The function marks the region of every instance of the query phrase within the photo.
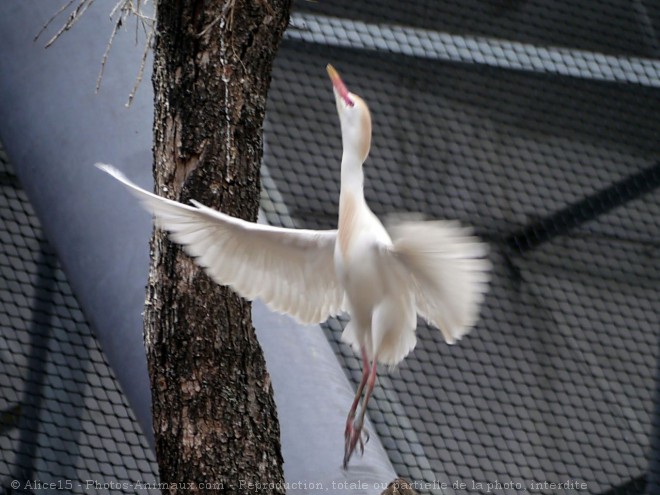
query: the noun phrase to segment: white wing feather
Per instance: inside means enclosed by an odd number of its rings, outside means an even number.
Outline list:
[[[458,223],[437,221],[429,222],[415,222],[403,222],[388,228],[394,244],[394,251],[398,257],[408,268],[413,278],[417,310],[427,321],[440,329],[447,343],[453,344],[468,332],[478,319],[479,305],[483,301],[489,279],[491,264],[487,258],[488,246],[472,235],[471,229],[461,227]]]
[[[281,228],[248,222],[211,209],[195,201],[189,206],[158,196],[142,189],[127,179],[120,171],[109,165],[95,164],[99,168],[108,173],[124,184],[154,216],[158,226],[169,232],[172,240],[182,245],[184,249],[206,272],[216,283],[230,286],[240,295],[249,300],[259,298],[273,310],[291,315],[302,323],[318,323],[342,312],[344,292],[336,277],[333,260],[336,231],[321,231]]]

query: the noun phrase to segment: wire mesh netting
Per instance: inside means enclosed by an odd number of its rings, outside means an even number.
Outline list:
[[[431,219],[456,219],[473,228],[490,245],[494,274],[478,327],[457,346],[447,347],[438,331],[419,322],[417,349],[396,369],[381,376],[368,414],[398,473],[414,482],[420,493],[657,493],[659,474],[658,380],[660,263],[660,150],[658,146],[660,115],[659,6],[646,0],[593,2],[451,1],[378,2],[341,0],[334,2],[298,2],[274,69],[265,133],[262,206],[271,224],[327,229],[336,226],[341,148],[339,127],[325,65],[333,62],[350,88],[370,105],[374,128],[372,149],[365,167],[367,201],[377,215],[416,211]],[[0,203],[0,322],[4,336],[0,341],[0,486],[35,471],[55,479],[128,480],[151,479],[156,471],[154,460],[42,234],[28,203],[3,156]],[[353,351],[339,341],[345,320],[331,320],[324,328],[351,380],[359,380],[360,364]]]
[[[651,442],[656,414],[659,330],[660,180],[660,70],[656,32],[660,11],[648,2],[553,3],[527,2],[299,2],[275,68],[268,109],[264,169],[266,196],[280,198],[285,208],[267,210],[271,222],[310,228],[335,228],[338,207],[341,142],[333,95],[324,68],[329,61],[339,70],[351,91],[363,97],[371,108],[374,134],[370,156],[364,167],[367,203],[381,219],[394,212],[419,212],[431,219],[458,219],[490,243],[495,275],[477,328],[457,346],[446,346],[439,331],[420,322],[417,348],[396,370],[381,377],[369,415],[399,474],[416,482],[421,493],[521,493],[654,493]],[[345,320],[328,322],[326,332],[353,381],[358,383],[362,369],[357,355],[339,340]]]
[[[44,239],[39,223],[2,150],[0,152],[0,330],[0,493],[132,493],[135,481],[154,482],[157,471],[154,457],[83,315],[52,250]],[[161,493],[146,487],[144,493]],[[10,484],[20,479],[18,487]],[[122,485],[131,482],[131,489]]]

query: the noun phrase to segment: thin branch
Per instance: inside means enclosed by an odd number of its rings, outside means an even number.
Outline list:
[[[109,40],[107,44],[102,58],[101,67],[97,79],[95,92],[96,90],[97,94],[100,88],[104,72],[105,67],[112,44],[116,35],[120,28],[122,24],[122,19],[116,22],[113,30]]]
[[[136,26],[135,31],[136,45],[139,41],[139,32],[141,26],[146,36],[145,46],[141,57],[141,61],[135,84],[129,95],[126,107],[130,106],[143,78],[149,51],[151,47],[155,28],[155,17],[150,17],[143,13],[143,8],[148,0],[117,0],[110,13],[110,19],[113,20],[117,17],[103,55],[99,72],[96,83],[96,93],[100,89],[106,66],[113,43],[120,29],[125,25],[128,18],[132,16],[136,18]],[[64,33],[73,27],[95,0],[78,0],[78,3],[58,32],[47,42],[46,49],[50,46]],[[35,37],[35,42],[53,22],[56,18],[73,5],[76,0],[68,0],[44,25]],[[158,7],[154,0],[154,8]]]
[[[115,24],[103,56],[95,91],[99,91],[104,73],[105,66],[114,40],[120,28],[122,27],[129,16],[134,16],[136,20],[135,43],[139,43],[139,31],[141,25],[146,35],[145,49],[141,58],[141,65],[139,70],[136,84],[129,96],[127,106],[129,106],[142,79],[147,56],[151,43],[154,27],[155,19],[148,17],[142,13],[142,5],[141,0],[138,0],[136,5],[133,0],[118,0],[109,15],[112,20],[118,13],[119,17]]]
[[[47,29],[54,20],[58,16],[72,5],[75,0],[69,0],[68,3],[64,4],[56,13],[52,15],[50,19],[43,25],[41,29],[34,38],[33,41],[37,41],[40,37],[43,32]]]
[[[140,67],[136,81],[133,89],[130,94],[127,102],[125,107],[130,107],[131,104],[139,86],[141,83],[143,76],[149,51],[151,47],[151,42],[153,38],[154,32],[152,29],[148,34],[143,53]]]
[[[208,24],[198,35],[200,38],[206,35],[211,29],[211,28],[224,19],[229,19],[227,23],[226,29],[231,32],[231,26],[233,18],[233,13],[235,9],[235,0],[229,0],[223,7],[221,14]],[[229,11],[230,16],[226,16]]]
[[[76,7],[69,16],[67,20],[57,33],[46,43],[45,47],[47,48],[51,46],[63,33],[69,30],[73,27],[86,11],[94,2],[96,0],[80,0],[79,4]]]
[[[110,18],[113,18],[119,9],[124,10],[126,3],[124,0],[119,0],[115,5],[109,14]]]

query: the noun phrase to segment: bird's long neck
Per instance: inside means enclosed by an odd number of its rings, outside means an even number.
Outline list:
[[[341,171],[341,185],[339,211],[338,234],[338,240],[340,251],[346,260],[348,259],[350,246],[359,223],[360,214],[364,209],[365,204],[363,188],[363,179],[362,162],[353,155],[345,152],[342,158]]]
[[[341,168],[341,187],[340,196],[342,195],[349,194],[359,201],[364,201],[363,185],[364,177],[362,167],[362,160],[349,151],[345,151],[342,157]]]

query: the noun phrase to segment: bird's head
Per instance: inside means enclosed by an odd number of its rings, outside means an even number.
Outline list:
[[[366,160],[370,149],[371,139],[371,118],[369,110],[365,102],[358,96],[348,91],[346,86],[333,66],[328,64],[326,68],[333,85],[337,109],[340,120],[344,152],[354,153],[355,157],[362,161]]]

